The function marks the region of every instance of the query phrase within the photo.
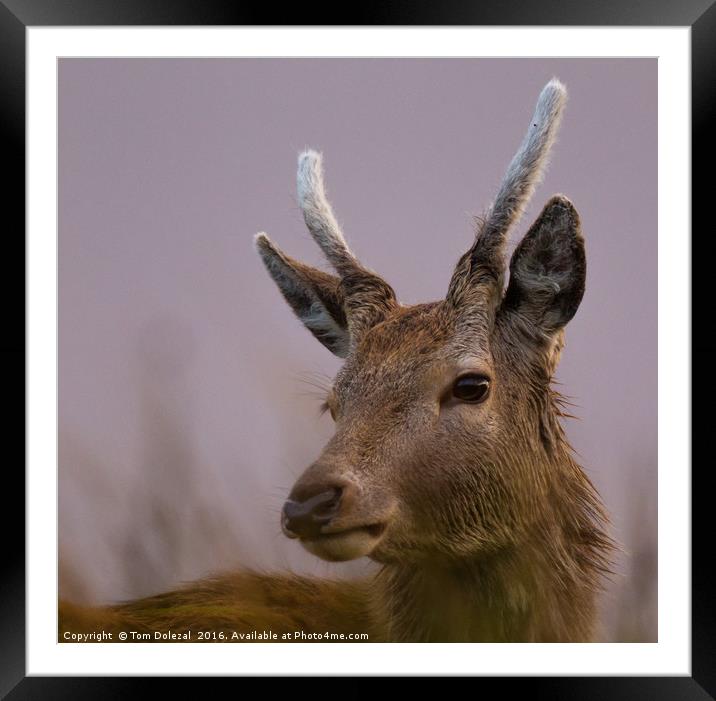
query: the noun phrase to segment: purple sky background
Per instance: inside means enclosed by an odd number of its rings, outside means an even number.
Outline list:
[[[368,265],[387,278],[406,304],[444,297],[454,264],[472,240],[471,216],[485,209],[526,129],[540,88],[554,75],[567,84],[569,99],[550,167],[511,243],[518,241],[552,193],[565,193],[580,212],[587,248],[588,274],[585,299],[569,327],[558,378],[579,419],[566,421],[567,435],[613,516],[614,534],[629,550],[608,600],[610,631],[629,596],[649,600],[647,615],[655,618],[655,591],[635,581],[635,560],[655,568],[657,464],[657,59],[475,59],[61,59],[59,67],[59,432],[61,584],[76,598],[111,600],[147,594],[211,571],[242,565],[341,576],[371,569],[365,562],[336,565],[320,562],[280,535],[277,512],[294,479],[316,457],[331,431],[330,417],[318,417],[319,393],[304,381],[306,373],[334,374],[340,363],[295,320],[253,251],[253,235],[262,230],[293,256],[318,265],[322,259],[304,227],[295,194],[296,156],[305,146],[323,150],[329,196],[353,250]]]

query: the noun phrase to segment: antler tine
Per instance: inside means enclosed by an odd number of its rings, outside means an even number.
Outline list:
[[[510,229],[519,221],[534,191],[545,171],[550,150],[555,140],[567,96],[565,86],[554,77],[541,91],[530,125],[521,145],[509,165],[493,203],[489,208],[472,247],[459,263],[452,280],[448,294],[450,298],[459,297],[462,292],[480,280],[486,280],[494,284],[502,281],[504,273],[504,249]]]
[[[306,150],[300,154],[298,161],[297,185],[299,202],[302,209],[305,222],[312,236],[338,273],[344,275],[353,271],[360,265],[348,246],[330,205],[326,197],[323,177],[322,154],[312,150]]]
[[[388,283],[375,273],[362,266],[349,249],[325,194],[323,179],[322,155],[312,150],[307,150],[300,154],[298,162],[298,196],[306,224],[313,237],[339,275],[344,293],[344,307],[352,344],[356,343],[359,336],[367,329],[379,321],[397,305],[395,293]]]
[[[511,161],[494,202],[488,213],[481,236],[487,238],[493,236],[505,239],[510,230],[520,219],[536,187],[542,179],[547,163],[550,150],[554,143],[566,100],[566,88],[554,77],[542,90],[537,103],[531,124],[519,149]]]

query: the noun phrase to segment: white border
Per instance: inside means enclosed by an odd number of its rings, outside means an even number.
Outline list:
[[[27,223],[28,286],[27,291],[28,390],[27,419],[27,675],[294,674],[351,674],[690,675],[690,325],[690,28],[533,28],[529,27],[371,28],[33,28],[28,28],[27,71],[28,180]],[[524,56],[537,57],[658,56],[659,154],[659,309],[659,569],[659,643],[644,644],[499,645],[495,644],[409,645],[321,644],[319,656],[313,644],[151,644],[56,644],[57,402],[56,335],[57,331],[56,158],[57,56],[86,56]]]

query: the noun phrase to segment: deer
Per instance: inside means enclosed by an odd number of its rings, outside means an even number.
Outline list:
[[[344,361],[323,403],[335,422],[335,431],[319,455],[294,484],[281,511],[281,531],[320,559],[337,563],[367,557],[377,563],[376,573],[352,581],[244,570],[209,577],[162,594],[96,608],[60,601],[60,642],[79,631],[218,631],[226,641],[256,631],[347,634],[364,631],[370,642],[586,642],[599,636],[599,597],[611,572],[616,543],[609,534],[609,516],[596,488],[576,459],[562,425],[566,401],[554,387],[554,374],[564,346],[564,330],[582,302],[586,281],[585,242],[577,209],[565,195],[551,196],[506,263],[507,242],[544,174],[566,102],[565,86],[555,77],[542,89],[525,137],[511,161],[491,205],[477,221],[473,242],[457,263],[443,300],[404,306],[384,278],[363,265],[350,249],[325,192],[322,154],[308,149],[298,158],[298,199],[308,231],[334,270],[329,273],[288,256],[264,232],[255,236],[255,246],[266,270],[295,315],[322,345]]]

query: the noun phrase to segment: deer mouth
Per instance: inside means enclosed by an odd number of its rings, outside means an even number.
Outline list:
[[[308,538],[301,538],[301,544],[311,553],[327,561],[346,561],[369,555],[381,539],[385,531],[387,524],[383,523],[376,523],[362,526],[348,528],[338,531],[334,531],[327,529],[314,537]]]

